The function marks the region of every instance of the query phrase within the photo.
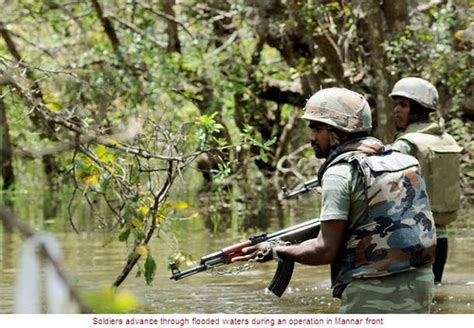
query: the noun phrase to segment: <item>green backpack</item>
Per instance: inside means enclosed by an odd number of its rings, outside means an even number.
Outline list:
[[[417,158],[421,166],[421,170],[426,182],[431,206],[436,225],[445,225],[454,221],[457,217],[457,213],[460,207],[460,199],[461,191],[459,173],[460,175],[460,159],[462,147],[459,147],[453,137],[446,133],[439,135],[435,135],[415,132],[406,134],[399,138],[407,141],[416,146],[418,152]]]

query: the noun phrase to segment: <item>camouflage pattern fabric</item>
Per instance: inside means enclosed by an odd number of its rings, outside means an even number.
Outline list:
[[[424,181],[419,172],[418,163],[415,158],[395,152],[389,152],[382,155],[368,156],[362,153],[356,154],[349,153],[350,158],[341,157],[334,162],[342,160],[356,163],[364,176],[368,201],[366,218],[356,228],[349,230],[349,236],[338,264],[337,275],[333,282],[334,287],[346,286],[353,278],[371,278],[385,276],[414,269],[433,264],[436,241],[436,232]],[[335,292],[341,289],[335,287]]]
[[[422,313],[429,314],[433,295],[434,283],[431,268],[430,266],[414,270],[400,273],[382,278],[360,279],[353,279],[351,283],[347,286],[342,295],[342,300],[339,313],[365,314],[382,314],[391,313],[395,314]]]
[[[305,111],[303,119],[324,123],[341,130],[348,132],[355,132],[368,131],[372,128],[371,121],[371,114],[370,107],[365,99],[362,95],[344,88],[328,88],[315,93],[308,101],[305,107]]]

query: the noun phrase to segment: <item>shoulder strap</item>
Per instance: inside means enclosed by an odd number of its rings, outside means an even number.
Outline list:
[[[419,166],[419,163],[417,159],[411,156],[395,151],[390,150],[380,154],[378,154],[361,158],[355,158],[363,169],[366,168],[373,172],[377,173],[390,172],[396,172],[404,170],[411,167]]]
[[[367,154],[371,154],[380,153],[384,151],[384,147],[383,143],[379,140],[375,138],[371,137],[361,137],[363,138],[353,139],[339,146],[333,150],[327,159],[320,168],[318,172],[318,180],[321,181],[325,171],[330,167],[342,161],[350,159],[359,156],[366,156]]]

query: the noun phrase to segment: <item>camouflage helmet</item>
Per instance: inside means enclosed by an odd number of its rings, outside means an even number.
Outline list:
[[[349,133],[370,131],[372,127],[372,123],[370,106],[362,95],[344,88],[327,88],[316,92],[306,103],[303,119],[325,123],[335,128]]]
[[[436,111],[438,103],[439,98],[438,93],[434,85],[427,81],[423,79],[415,77],[408,77],[400,80],[395,84],[389,96],[393,99],[398,96],[404,97],[412,100],[418,103],[422,106],[432,111]]]

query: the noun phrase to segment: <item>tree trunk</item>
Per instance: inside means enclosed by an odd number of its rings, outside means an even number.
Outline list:
[[[168,35],[167,53],[176,52],[180,53],[181,47],[178,32],[178,25],[175,21],[167,20],[167,25],[166,32]],[[175,0],[161,0],[161,5],[163,9],[164,13],[171,17],[175,18],[175,13],[173,7],[175,4]]]
[[[366,14],[365,22],[367,38],[370,49],[370,59],[371,67],[374,73],[375,83],[374,89],[375,93],[375,106],[376,112],[373,121],[377,123],[373,132],[375,136],[379,138],[385,143],[392,142],[395,134],[395,126],[392,113],[392,103],[388,96],[392,86],[392,79],[386,67],[388,63],[383,47],[383,42],[386,41],[383,26],[386,26],[386,20],[380,4],[378,0],[357,0],[356,2]]]
[[[9,134],[9,127],[6,114],[5,106],[2,98],[0,98],[0,159],[0,163],[1,173],[3,181],[3,185],[2,190],[8,190],[14,186],[15,179],[13,165],[13,157],[11,144]]]
[[[406,1],[398,0],[396,1],[383,1],[383,9],[387,24],[388,31],[392,37],[395,34],[402,32],[407,24],[408,20],[408,9]]]
[[[91,0],[91,1],[96,12],[103,26],[104,30],[108,37],[111,43],[115,53],[119,53],[119,51],[120,43],[118,38],[114,27],[110,19],[104,15],[104,13],[101,5],[98,0]]]
[[[38,83],[31,70],[27,68],[26,73],[27,78],[32,81],[31,93],[35,101],[35,104],[31,114],[31,121],[40,132],[40,137],[55,140],[56,138],[53,132],[53,128],[49,123],[44,120],[42,120],[38,112],[42,110],[40,107],[43,102],[43,94]],[[45,174],[50,189],[53,190],[57,187],[54,182],[56,174],[60,171],[54,159],[53,155],[45,155],[42,159]],[[9,32],[0,20],[0,34],[3,38],[11,55],[20,63],[23,59],[15,43],[11,37]]]

